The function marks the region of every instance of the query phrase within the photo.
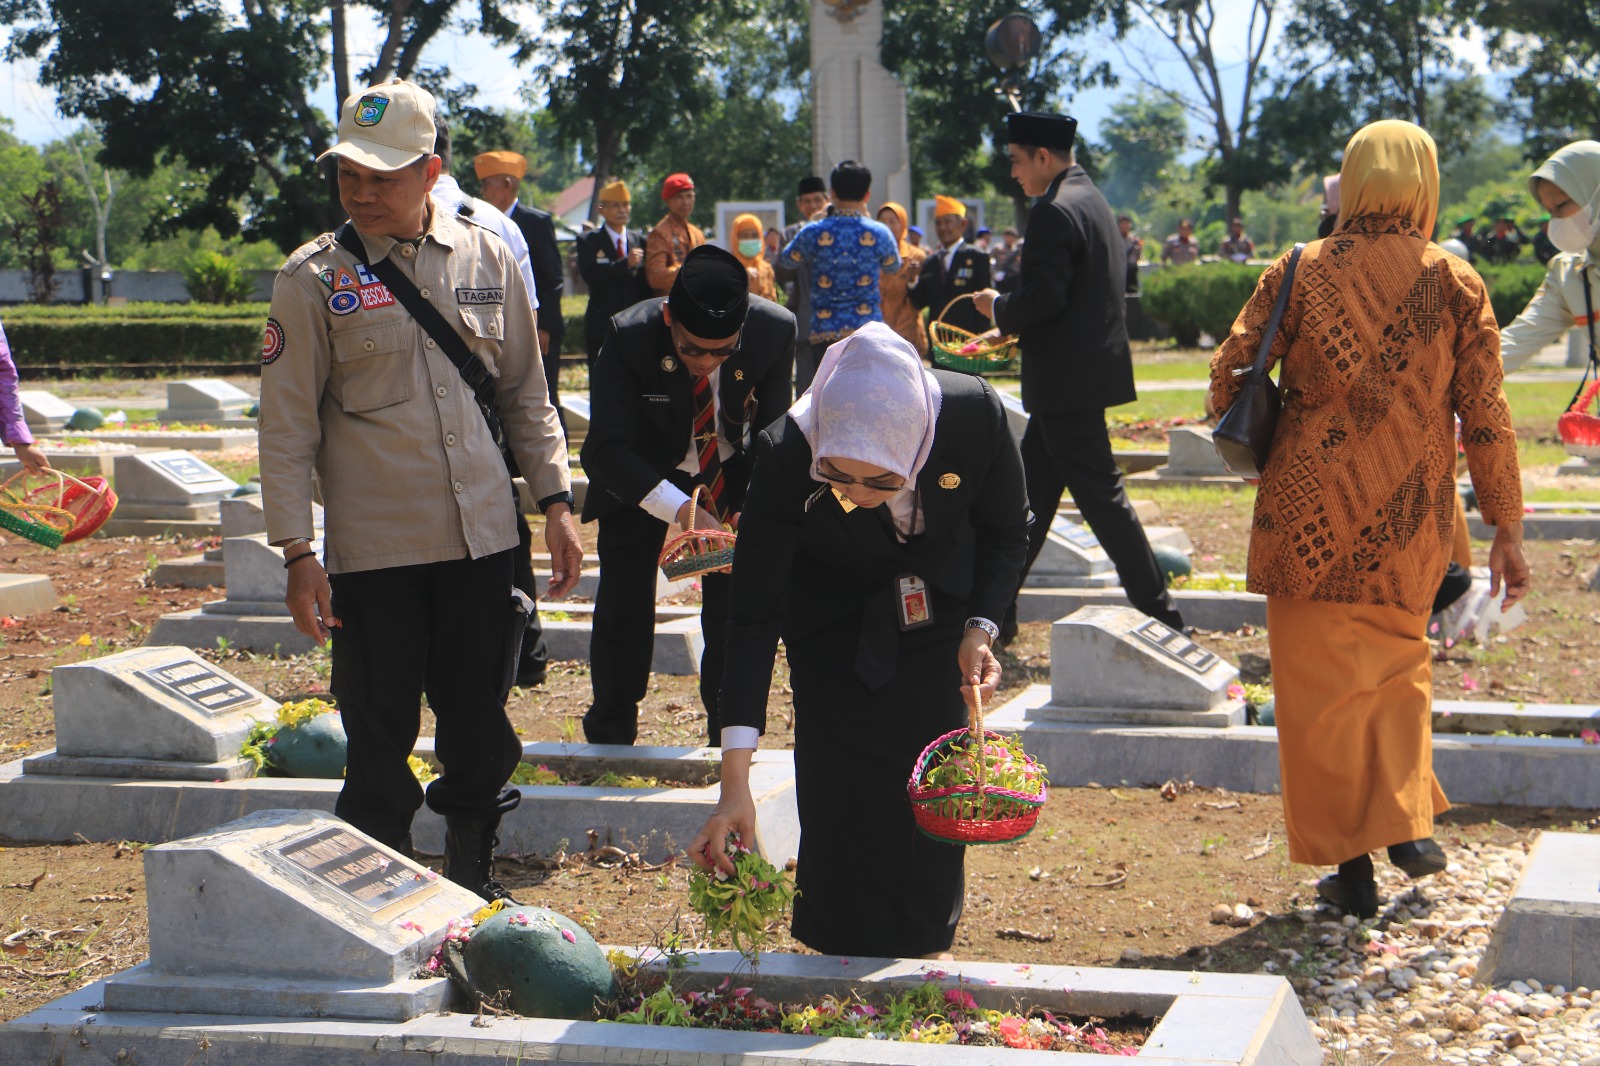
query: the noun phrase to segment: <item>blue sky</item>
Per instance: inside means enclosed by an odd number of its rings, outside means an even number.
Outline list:
[[[509,49],[497,48],[476,35],[453,32],[439,37],[427,52],[427,62],[447,65],[458,78],[474,80],[480,91],[479,100],[484,106],[525,107],[519,93],[528,76],[511,63]],[[26,64],[0,63],[0,114],[12,119],[14,133],[26,142],[40,144],[60,136],[75,125],[55,112],[53,97],[36,83],[36,71]],[[1105,35],[1091,33],[1077,43],[1090,53],[1108,55],[1120,69],[1127,63],[1148,62],[1148,70],[1163,84],[1188,90],[1193,86],[1186,71],[1171,55],[1169,47],[1151,31],[1136,32],[1123,42],[1113,42]],[[1215,39],[1241,43],[1218,48],[1226,68],[1230,115],[1236,118],[1244,62],[1243,38],[1251,6],[1250,0],[1215,0],[1221,31]],[[1113,102],[1135,90],[1138,80],[1125,70],[1121,86],[1085,91],[1073,99],[1068,110],[1078,119],[1084,135],[1093,141]],[[372,59],[380,38],[376,26],[361,8],[352,8],[348,20],[353,69]],[[1480,70],[1486,69],[1483,48],[1475,38],[1459,43],[1460,54]],[[331,115],[335,110],[330,80],[319,88],[320,102]],[[512,4],[531,19],[531,4]],[[1274,50],[1269,44],[1269,64]]]

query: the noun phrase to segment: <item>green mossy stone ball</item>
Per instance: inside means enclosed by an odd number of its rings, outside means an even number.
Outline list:
[[[82,407],[76,409],[66,423],[67,428],[72,430],[83,431],[93,430],[101,428],[105,421],[105,414],[95,407]]]
[[[1269,699],[1256,707],[1257,724],[1264,726],[1275,726],[1275,699]]]
[[[613,993],[613,973],[601,949],[587,931],[565,916],[549,909],[509,905],[479,925],[464,948],[463,958],[469,979],[477,990],[491,997],[502,990],[509,992],[511,1009],[523,1016],[585,1020],[593,1018],[596,1001],[609,999]]]
[[[252,404],[244,409],[243,414],[244,418],[258,418],[260,411],[260,404]]]
[[[1159,568],[1165,575],[1169,583],[1175,578],[1189,576],[1192,571],[1192,565],[1187,555],[1181,551],[1174,548],[1162,545],[1153,547],[1153,553]]]
[[[347,739],[339,714],[325,713],[293,728],[280,728],[270,749],[270,757],[273,764],[289,777],[336,779],[344,777],[346,763]]]
[[[241,497],[261,494],[261,485],[257,482],[247,482],[238,486],[231,494],[232,497]]]

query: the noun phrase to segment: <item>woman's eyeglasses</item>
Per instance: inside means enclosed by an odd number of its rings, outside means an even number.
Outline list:
[[[858,485],[869,490],[885,492],[895,492],[905,488],[904,480],[894,484],[885,484],[881,482],[881,478],[858,479],[841,473],[828,466],[819,464],[817,468],[819,474],[827,481],[840,485]]]

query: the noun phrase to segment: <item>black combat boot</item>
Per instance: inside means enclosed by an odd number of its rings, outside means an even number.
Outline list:
[[[449,815],[446,820],[444,874],[446,878],[489,900],[503,899],[512,904],[520,905],[503,885],[494,878],[494,850],[499,841],[495,834],[501,817],[497,814],[489,818],[479,816]]]

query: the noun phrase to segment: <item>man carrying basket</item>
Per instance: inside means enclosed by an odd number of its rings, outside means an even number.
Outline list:
[[[638,734],[638,702],[645,694],[652,660],[658,561],[667,533],[736,525],[750,476],[750,443],[763,426],[788,410],[796,331],[794,315],[774,303],[748,294],[747,268],[726,250],[705,244],[687,253],[667,297],[643,301],[613,317],[597,357],[591,381],[591,425],[580,455],[590,481],[582,519],[597,520],[601,578],[596,597],[590,655],[593,701],[584,719],[585,737],[591,743],[633,744]],[[708,713],[709,744],[721,743],[717,709],[729,580],[725,573],[706,573],[702,579],[702,631],[701,696]]]
[[[990,288],[975,294],[976,310],[993,318],[1001,333],[1019,335],[1022,352],[1022,401],[1031,418],[1020,445],[1033,521],[1029,534],[1028,569],[1041,552],[1063,492],[1067,490],[1115,566],[1127,598],[1135,608],[1178,631],[1183,625],[1139,520],[1128,500],[1105,425],[1104,409],[1136,400],[1123,294],[1126,276],[1125,246],[1108,203],[1073,157],[1076,120],[1054,114],[1023,112],[1006,116],[1013,177],[1035,201],[1029,214],[1018,290],[1003,295]],[[1015,631],[1015,606],[1002,625],[1003,640]]]

